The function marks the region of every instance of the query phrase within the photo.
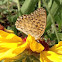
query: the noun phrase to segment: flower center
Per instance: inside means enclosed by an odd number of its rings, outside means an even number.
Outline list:
[[[45,42],[44,38],[43,40],[38,40],[45,48],[44,47],[44,51],[48,51],[49,49],[49,45]],[[27,38],[26,36],[23,40],[24,44],[25,43]]]
[[[41,40],[38,41],[45,47],[44,51],[48,51],[49,49],[49,45],[44,41],[46,40],[41,41]]]

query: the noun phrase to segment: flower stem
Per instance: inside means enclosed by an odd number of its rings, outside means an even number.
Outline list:
[[[54,27],[53,29],[54,29],[58,42],[60,41],[59,38],[57,31],[54,20],[54,18],[51,13],[51,12],[48,7],[45,1],[46,0],[43,0],[43,2],[45,5],[50,15],[52,20],[51,21]]]
[[[41,0],[39,0],[38,3],[38,8],[42,7],[41,6]]]

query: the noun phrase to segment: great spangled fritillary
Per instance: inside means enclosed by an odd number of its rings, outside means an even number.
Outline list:
[[[18,18],[15,24],[17,29],[23,32],[28,35],[29,34],[30,34],[36,38],[34,39],[39,39],[43,34],[45,30],[46,24],[46,12],[44,8],[39,8],[32,13],[28,15],[23,15]]]

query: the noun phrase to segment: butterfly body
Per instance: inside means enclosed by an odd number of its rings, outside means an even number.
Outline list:
[[[32,13],[28,15],[24,15],[19,17],[16,22],[15,24],[17,29],[23,32],[28,35],[29,34],[30,34],[36,38],[34,39],[39,39],[43,34],[45,30],[46,24],[46,13],[45,9],[41,8],[40,8],[36,10]]]

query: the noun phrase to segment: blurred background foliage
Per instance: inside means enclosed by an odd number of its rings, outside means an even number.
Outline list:
[[[49,41],[53,42],[51,41],[56,41],[56,43],[61,40],[62,40],[62,0],[4,0],[0,0],[0,24],[1,24],[6,28],[10,30],[13,30],[15,33],[16,34],[19,36],[22,36],[21,32],[18,31],[15,26],[15,23],[18,17],[24,14],[29,14],[38,8],[39,8],[39,4],[42,6],[40,7],[44,7],[46,9],[47,15],[47,24],[46,29],[44,35],[43,35],[46,41],[48,40],[49,43]],[[40,3],[38,2],[40,1]]]
[[[29,14],[35,10],[40,7],[40,6],[45,8],[47,15],[47,23],[45,32],[43,36],[46,41],[50,46],[53,45],[61,40],[62,40],[62,0],[0,0],[0,24],[2,24],[6,29],[13,30],[16,35],[21,36],[22,36],[22,32],[20,32],[16,29],[15,24],[16,21],[18,17],[25,14]],[[25,55],[27,56],[26,61],[27,62],[33,62],[33,57],[36,61],[34,62],[39,62],[39,61],[35,59],[38,59],[34,56],[28,55],[30,56]],[[22,62],[21,59],[16,61],[14,62]],[[21,57],[24,59],[23,57],[25,56]],[[4,62],[3,60],[2,62]]]

